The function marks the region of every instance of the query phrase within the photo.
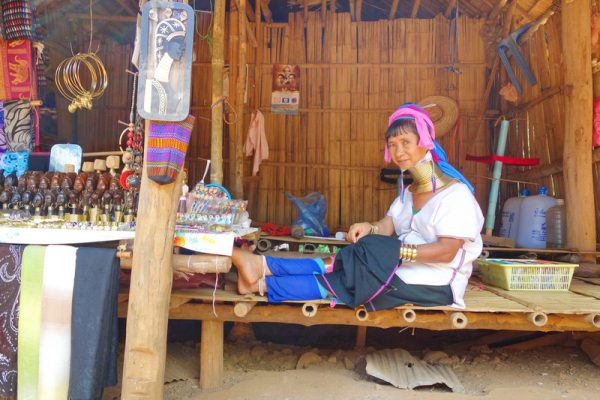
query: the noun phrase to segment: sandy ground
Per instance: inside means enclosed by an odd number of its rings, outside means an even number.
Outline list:
[[[353,400],[442,399],[446,400],[475,399],[495,400],[564,399],[583,400],[600,399],[600,371],[574,343],[568,346],[542,347],[526,351],[499,349],[490,349],[486,346],[460,351],[446,351],[448,357],[444,361],[451,366],[465,388],[465,393],[453,393],[443,386],[428,387],[411,390],[399,389],[365,374],[365,354],[378,350],[370,347],[362,351],[303,347],[251,341],[238,343],[225,342],[225,384],[221,389],[204,391],[199,388],[196,371],[189,371],[189,375],[165,384],[165,399],[229,400],[292,399],[312,400],[335,399]],[[196,364],[197,345],[188,341],[178,353],[190,355],[186,365]],[[118,388],[106,390],[105,399],[118,398]],[[411,354],[419,358],[428,353],[429,349],[411,350]]]

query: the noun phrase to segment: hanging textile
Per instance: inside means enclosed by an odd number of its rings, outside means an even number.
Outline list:
[[[72,299],[76,260],[76,247],[56,245],[47,247],[44,264],[42,295],[41,329],[39,351],[39,365],[38,398],[46,400],[63,400],[68,398],[71,351],[71,333]]]
[[[117,317],[117,306],[120,268],[114,249],[92,248],[83,247],[77,250],[76,268],[73,292],[73,303],[71,337],[71,355],[69,387],[69,399],[101,399],[104,387],[117,385],[117,342],[118,338]]]
[[[27,101],[17,101],[15,102],[5,102],[3,106],[4,110],[4,135],[6,143],[6,151],[13,151],[17,152],[30,151],[34,151],[35,134],[33,113],[32,109]]]
[[[38,400],[37,389],[39,371],[39,350],[41,323],[42,289],[44,261],[46,246],[27,246],[23,254],[22,261],[20,306],[19,317],[18,348],[18,400]]]
[[[20,40],[12,41],[0,40],[0,60],[2,60],[0,71],[0,100],[28,100],[37,99],[37,85],[35,75],[35,66],[32,57],[32,45],[30,40]]]
[[[261,162],[269,157],[269,149],[265,131],[264,115],[258,110],[254,110],[252,114],[249,126],[247,138],[244,147],[244,152],[247,157],[254,155],[252,173],[253,176],[257,175]]]
[[[19,309],[19,302],[21,271],[21,259],[24,247],[16,245],[0,244],[0,302],[0,396],[16,396],[17,376],[17,329]]]

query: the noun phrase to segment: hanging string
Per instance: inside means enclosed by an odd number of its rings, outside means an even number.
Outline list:
[[[448,26],[449,30],[448,34],[449,42],[449,51],[450,65],[446,68],[451,72],[456,73],[460,73],[459,69],[455,65],[457,61],[458,45],[458,40],[459,34],[458,29],[459,7],[459,0],[456,0],[456,6],[454,16],[454,22],[450,21]]]
[[[209,25],[205,34],[203,34],[199,31],[198,26],[199,22],[199,18],[195,18],[195,31],[196,35],[201,39],[199,40],[205,40],[211,48],[212,44],[212,35],[211,37],[214,15],[213,0],[209,0],[210,8],[210,15],[211,13]],[[195,14],[201,13],[205,13],[207,11],[201,10],[197,10],[195,7],[196,1],[194,1],[194,5],[193,9]]]
[[[92,52],[91,51],[92,42],[93,32],[93,10],[92,12],[93,7],[92,0],[90,0],[89,3],[90,24],[90,39],[88,47],[88,53]]]

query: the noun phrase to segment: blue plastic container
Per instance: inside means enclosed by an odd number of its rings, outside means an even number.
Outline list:
[[[556,199],[547,195],[547,188],[542,186],[538,190],[538,195],[527,197],[522,200],[519,213],[517,236],[515,242],[517,247],[528,248],[546,248],[547,231],[546,218],[547,211],[557,203]]]

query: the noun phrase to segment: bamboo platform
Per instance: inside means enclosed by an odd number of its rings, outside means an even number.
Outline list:
[[[574,278],[570,291],[555,292],[543,291],[508,291],[486,285],[473,278],[465,295],[466,308],[462,310],[449,307],[424,307],[406,305],[389,310],[367,312],[364,308],[352,309],[343,306],[329,307],[329,301],[319,300],[302,302],[268,303],[266,297],[255,295],[241,295],[228,291],[205,288],[177,290],[172,292],[169,314],[170,319],[203,320],[200,359],[200,364],[210,366],[211,371],[201,372],[201,385],[205,388],[219,387],[222,383],[202,378],[204,374],[222,377],[223,325],[224,321],[290,323],[308,326],[324,324],[353,325],[358,326],[357,339],[364,343],[367,327],[389,328],[394,327],[409,327],[436,330],[473,329],[541,331],[600,331],[600,282]],[[119,317],[126,317],[128,293],[123,291],[119,296]]]

